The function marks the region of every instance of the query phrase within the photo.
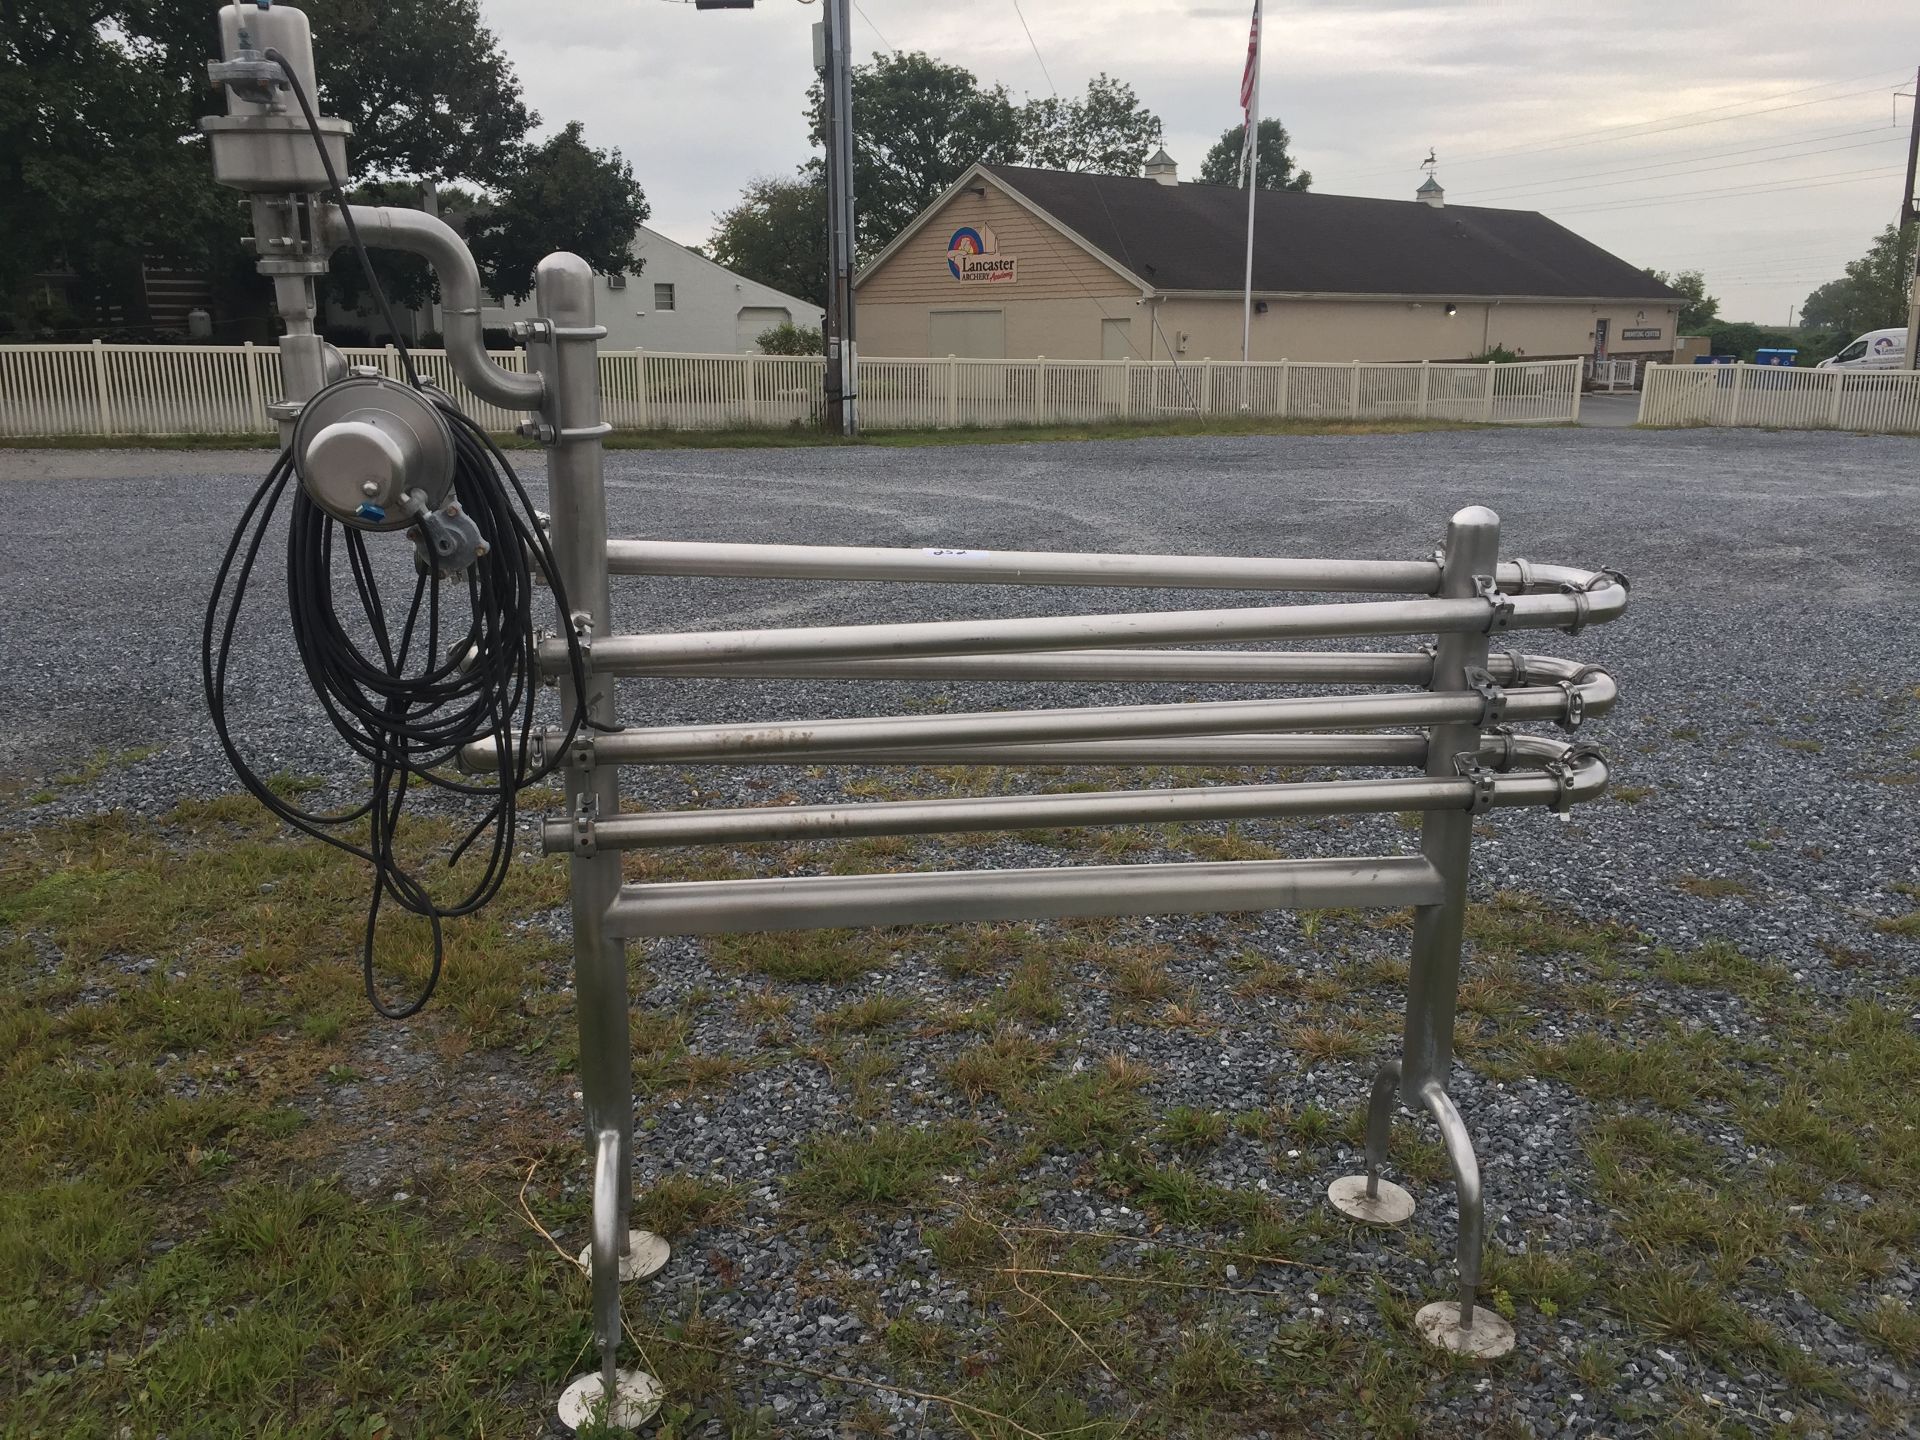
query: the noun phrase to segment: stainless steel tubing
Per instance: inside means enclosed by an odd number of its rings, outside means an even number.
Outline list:
[[[991,551],[944,547],[926,549],[617,539],[607,545],[609,572],[618,575],[789,578],[877,581],[1377,593],[1436,594],[1440,583],[1440,565],[1433,561],[1386,561],[1057,552]],[[1537,593],[1594,584],[1597,572],[1513,560],[1492,571],[1500,587],[1512,593]]]
[[[594,1139],[594,1174],[592,1198],[590,1272],[594,1335],[599,1354],[603,1396],[612,1397],[618,1394],[616,1376],[618,1351],[622,1332],[619,1286],[619,1264],[622,1250],[629,1244],[625,1218],[628,1209],[623,1202],[630,1170],[629,1156],[620,1131],[610,1128],[596,1132]]]
[[[370,247],[392,249],[425,257],[433,267],[441,289],[444,341],[451,363],[465,385],[480,399],[506,409],[533,410],[543,406],[542,376],[512,372],[497,365],[486,352],[481,315],[482,292],[476,264],[460,235],[438,218],[419,210],[356,206],[348,207],[364,241]],[[334,245],[347,243],[344,226],[329,209]],[[597,554],[585,558],[588,568],[605,573]]]
[[[1381,728],[1434,724],[1470,728],[1476,740],[1483,703],[1477,694],[1389,694],[967,713],[924,716],[863,717],[782,723],[634,728],[588,739],[598,764],[622,764],[709,761],[733,763],[751,755],[805,758],[826,752],[845,757],[877,750],[898,750],[926,744],[973,745],[1231,733],[1240,730],[1299,731],[1331,727]],[[1568,696],[1557,688],[1524,688],[1505,692],[1507,720],[1559,720],[1567,714]],[[1595,691],[1611,690],[1611,679],[1594,682]],[[1589,709],[1604,709],[1598,698]]]
[[[1484,1245],[1484,1205],[1479,1169],[1469,1133],[1455,1105],[1439,1080],[1429,1080],[1420,1088],[1419,1098],[1438,1124],[1455,1179],[1459,1221],[1456,1255],[1460,1283],[1458,1326],[1464,1331],[1472,1330]]]
[[[1369,1199],[1378,1198],[1380,1173],[1388,1152],[1392,1119],[1397,1100],[1402,1067],[1397,1059],[1390,1059],[1382,1064],[1376,1072],[1371,1088],[1365,1142],[1367,1169],[1366,1193]]]
[[[1122,681],[1162,681],[1200,683],[1325,684],[1401,684],[1425,686],[1432,672],[1429,655],[1346,652],[1115,649],[1111,650],[1059,650],[981,655],[916,656],[894,659],[740,661],[712,664],[661,664],[623,667],[621,674],[697,678],[763,678],[1052,680],[1103,683]]]
[[[1024,766],[1048,765],[1423,766],[1426,752],[1425,735],[1325,734],[1269,735],[1236,734],[1155,740],[1151,739],[992,745],[921,745],[896,749],[864,748],[842,752],[827,750],[809,752],[804,763],[844,763],[870,765],[986,764]],[[466,747],[459,756],[460,767],[472,773],[486,773],[496,764],[496,748],[490,739]],[[735,765],[801,763],[786,755],[730,756],[727,763]]]
[[[625,886],[607,917],[611,931],[632,937],[864,926],[1268,910],[1282,908],[1398,907],[1435,903],[1444,891],[1439,877],[1423,856],[1329,859],[792,877]]]
[[[1123,647],[1162,643],[1220,643],[1249,640],[1476,633],[1483,636],[1494,622],[1494,606],[1469,595],[1426,600],[1372,601],[1155,612],[612,636],[595,642],[595,667],[620,675],[635,667],[748,660],[887,658],[915,655],[986,654],[1056,648]],[[1537,629],[1606,622],[1625,610],[1625,589],[1610,584],[1587,595],[1524,595],[1510,598],[1506,629]],[[549,641],[541,650],[542,663],[555,673],[567,665],[565,646]]]
[[[1344,767],[1377,766],[1423,766],[1426,752],[1425,735],[1319,734],[1283,735],[1234,735],[983,746],[939,746],[810,753],[806,761],[871,765],[923,765],[934,764],[1037,766],[1086,765]],[[745,757],[728,763],[790,764],[794,761],[776,757]]]
[[[1427,812],[1422,826],[1422,852],[1445,881],[1444,900],[1416,910],[1405,1022],[1402,1093],[1407,1104],[1418,1105],[1429,1081],[1445,1089],[1450,1073],[1472,830],[1472,816],[1463,810]],[[1444,551],[1443,593],[1451,597],[1472,592],[1475,576],[1491,573],[1498,558],[1500,518],[1486,507],[1472,506],[1457,513],[1449,523]],[[1436,652],[1432,686],[1437,700],[1443,692],[1468,692],[1467,669],[1485,666],[1489,652],[1485,633],[1442,634]],[[1480,725],[1453,720],[1430,727],[1427,774],[1435,779],[1456,776],[1461,756],[1474,759],[1484,743]]]
[[[615,849],[811,840],[859,836],[912,835],[1057,826],[1148,824],[1286,816],[1473,809],[1477,788],[1472,780],[1408,778],[1303,782],[1269,785],[944,798],[845,805],[778,806],[623,814],[592,825],[593,845]],[[1540,774],[1502,775],[1492,781],[1491,805],[1498,807],[1578,802],[1603,792],[1607,777],[1605,763],[1590,752],[1579,759],[1564,790],[1558,778]],[[546,821],[542,840],[547,853],[569,853],[578,839],[574,823],[563,817]]]
[[[558,619],[588,637],[604,632],[611,619],[610,585],[602,559],[606,537],[601,414],[593,303],[595,275],[583,259],[562,252],[545,258],[536,270],[537,305],[556,332],[532,342],[528,353],[548,400],[542,415],[557,438],[547,449],[553,551],[573,613]],[[622,883],[618,854],[574,855],[570,883],[581,1086],[589,1134],[616,1133],[623,1158],[631,1155],[633,1113],[626,960],[622,941],[607,930],[603,920]],[[569,754],[565,775],[568,814],[604,819],[618,814],[618,771],[595,767],[590,749]],[[587,695],[576,694],[570,673],[560,678],[562,706],[569,717],[582,710],[593,723],[616,724],[614,685],[610,679],[590,671]],[[631,1164],[622,1164],[618,1210],[619,1248],[626,1249],[631,1195]],[[596,1257],[596,1294],[601,1281]]]
[[[626,540],[611,540],[607,549],[608,568],[615,575],[812,578],[839,580],[980,584],[1430,594],[1437,588],[1440,567],[1433,561],[1386,561],[970,550]]]

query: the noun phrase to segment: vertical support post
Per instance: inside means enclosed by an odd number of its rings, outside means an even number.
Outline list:
[[[1047,367],[1044,355],[1036,358],[1034,399],[1031,420],[1036,425],[1043,423],[1044,413],[1043,400]]]
[[[1430,1080],[1445,1088],[1450,1071],[1472,830],[1472,814],[1465,810],[1427,811],[1422,824],[1422,851],[1442,878],[1446,896],[1440,903],[1416,908],[1408,994],[1402,1079],[1402,1099],[1415,1109],[1423,1105],[1422,1091]],[[1475,577],[1494,577],[1498,563],[1500,519],[1492,510],[1474,505],[1459,512],[1449,521],[1438,597],[1459,600],[1476,595]],[[1489,635],[1482,631],[1450,633],[1439,637],[1429,689],[1435,693],[1469,691],[1465,670],[1486,667]],[[1456,779],[1456,757],[1476,753],[1482,738],[1478,723],[1430,727],[1427,775],[1438,778]],[[1489,624],[1495,613],[1489,601]]]
[[[1280,372],[1278,398],[1278,418],[1288,418],[1290,410],[1290,376],[1291,370],[1290,361],[1284,358],[1280,361]]]
[[[758,390],[758,374],[757,357],[749,352],[745,361],[745,379],[747,419],[749,426],[757,426],[758,418],[757,394]]]
[[[638,395],[637,412],[638,427],[644,431],[653,427],[649,394],[648,359],[647,352],[642,348],[635,351]]]
[[[112,433],[110,426],[110,404],[103,345],[96,337],[91,343],[92,366],[96,391],[96,406],[98,433],[104,436]]]
[[[1121,406],[1120,411],[1122,419],[1130,419],[1132,415],[1133,382],[1132,377],[1133,357],[1129,355],[1123,358]]]
[[[556,438],[547,448],[553,550],[571,614],[559,616],[587,645],[586,694],[577,694],[570,675],[561,677],[562,703],[569,723],[578,712],[597,725],[616,724],[614,679],[592,667],[591,642],[612,630],[602,440],[608,428],[602,421],[597,356],[593,271],[581,257],[559,252],[541,261],[536,273],[537,307],[548,325],[529,342],[529,361],[546,382],[542,416]],[[633,1112],[625,943],[606,933],[605,916],[621,885],[620,852],[594,849],[589,840],[572,855],[570,880],[581,1079],[588,1137],[602,1151],[611,1140],[617,1149],[616,1226],[622,1254],[626,1248],[631,1195]],[[618,813],[618,769],[594,765],[589,744],[567,758],[565,770],[569,817],[590,838],[593,823]]]
[[[1359,418],[1359,405],[1361,382],[1360,362],[1356,359],[1350,363],[1350,381],[1349,412],[1350,418]]]
[[[1486,366],[1486,380],[1483,401],[1483,419],[1490,422],[1494,416],[1494,409],[1498,366],[1496,362],[1489,362]]]
[[[1431,372],[1430,361],[1423,359],[1420,363],[1417,415],[1421,418],[1427,418],[1429,413]]]
[[[1837,367],[1830,371],[1831,380],[1827,422],[1829,427],[1838,428],[1840,422],[1841,400],[1841,380],[1844,372]]]
[[[959,377],[959,364],[957,356],[950,354],[947,358],[947,369],[946,424],[947,428],[956,428],[958,424]]]
[[[1578,372],[1577,362],[1568,362],[1569,378],[1572,393],[1569,419],[1576,424],[1579,419],[1582,391],[1581,377]]]
[[[1736,426],[1740,424],[1741,413],[1748,368],[1745,363],[1736,361],[1733,367],[1735,372],[1729,416],[1725,423],[1729,426]]]
[[[1202,365],[1203,375],[1201,409],[1203,414],[1211,415],[1214,410],[1214,380],[1215,368],[1212,357],[1204,357]]]

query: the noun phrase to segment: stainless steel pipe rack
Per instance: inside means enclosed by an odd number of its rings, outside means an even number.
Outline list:
[[[621,942],[631,937],[908,924],[1335,907],[1413,907],[1415,925],[1402,1054],[1376,1074],[1369,1111],[1366,1173],[1333,1181],[1329,1202],[1359,1221],[1395,1224],[1413,1213],[1412,1197],[1380,1175],[1396,1101],[1432,1115],[1452,1160],[1459,1209],[1458,1298],[1424,1307],[1419,1328],[1437,1346],[1486,1357],[1512,1348],[1512,1326],[1477,1303],[1485,1214],[1473,1144],[1448,1092],[1473,818],[1494,809],[1538,805],[1562,812],[1606,789],[1608,769],[1598,749],[1575,740],[1512,734],[1510,724],[1542,721],[1572,732],[1616,703],[1613,677],[1592,665],[1489,647],[1509,631],[1581,628],[1620,616],[1629,593],[1618,573],[1499,560],[1499,517],[1479,506],[1455,514],[1433,560],[1363,561],[992,552],[607,539],[597,464],[582,461],[556,479],[554,545],[568,593],[593,597],[571,620],[590,650],[596,717],[605,719],[615,678],[1055,681],[1417,687],[1397,692],[711,725],[648,726],[580,735],[565,751],[569,806],[541,828],[545,849],[572,857],[586,1100],[597,1143],[631,1146]],[[1422,815],[1419,854],[1362,858],[889,873],[621,884],[618,857],[626,849],[1391,811]],[[610,575],[789,578],[890,583],[1149,587],[1407,597],[1153,612],[628,635],[611,633],[605,601]],[[616,768],[692,762],[727,765],[1146,764],[1411,768],[1412,777],[619,813]],[[1402,654],[1218,648],[1232,642],[1435,635],[1432,647]],[[468,747],[462,763],[483,770],[499,759],[487,744]],[[565,646],[549,641],[542,663],[564,682]],[[612,1255],[595,1255],[596,1294],[610,1292]],[[596,1205],[625,1207],[625,1191],[597,1196]],[[558,728],[532,741],[557,746]]]
[[[526,323],[528,374],[500,371],[479,347],[476,272],[460,238],[437,221],[405,211],[338,207],[306,146],[318,135],[344,159],[344,125],[322,118],[309,129],[286,105],[279,76],[314,87],[305,16],[281,7],[221,11],[229,114],[210,123],[219,178],[251,193],[262,271],[275,281],[287,397],[273,408],[291,437],[303,406],[345,370],[314,330],[314,284],[352,217],[366,242],[427,256],[447,297],[450,356],[465,385],[494,403],[535,414],[521,430],[546,446],[554,572],[572,608],[558,619],[576,644],[545,642],[537,658],[560,692],[560,725],[530,739],[564,774],[565,810],[541,827],[546,850],[569,856],[581,1085],[595,1180],[588,1268],[600,1367],[569,1385],[561,1414],[638,1422],[658,1403],[651,1377],[618,1367],[621,1281],[665,1264],[664,1244],[630,1227],[634,1118],[625,942],[629,937],[948,922],[1362,906],[1413,908],[1412,954],[1401,1053],[1373,1078],[1363,1173],[1333,1181],[1329,1202],[1359,1221],[1396,1224],[1413,1213],[1412,1197],[1380,1174],[1397,1104],[1431,1114],[1451,1157],[1458,1204],[1458,1296],[1418,1312],[1429,1341],[1481,1357],[1512,1348],[1512,1326],[1476,1303],[1485,1224],[1480,1178],[1469,1134],[1448,1092],[1474,818],[1496,809],[1539,805],[1563,812],[1607,787],[1605,759],[1578,739],[1512,734],[1512,723],[1550,723],[1572,733],[1616,703],[1613,678],[1578,662],[1490,647],[1513,631],[1579,629],[1619,617],[1629,594],[1618,573],[1499,559],[1500,519],[1485,507],[1461,509],[1432,558],[1371,560],[994,552],[628,540],[608,536],[592,270],[575,255],[553,254],[537,267],[537,319]],[[1354,858],[780,877],[653,884],[623,884],[622,852],[637,848],[1389,811],[1421,815],[1418,853]],[[1124,613],[624,635],[613,631],[611,580],[623,575],[816,579],[883,583],[1203,589],[1368,598]],[[1179,765],[1404,769],[1408,776],[622,814],[619,767],[689,762],[735,765]],[[617,727],[616,683],[621,676],[694,679],[977,680],[1406,688],[1347,694],[734,724]],[[1431,647],[1390,653],[1227,648],[1237,643],[1434,636]],[[491,742],[466,747],[461,763],[482,771],[503,760]]]

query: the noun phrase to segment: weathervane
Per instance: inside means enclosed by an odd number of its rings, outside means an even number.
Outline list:
[[[1437,166],[1437,156],[1435,150],[1430,147],[1428,156],[1420,163],[1422,168],[1430,179],[1434,176]]]

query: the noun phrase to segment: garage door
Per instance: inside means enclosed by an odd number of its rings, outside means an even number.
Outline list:
[[[1005,358],[1004,313],[1001,309],[986,310],[934,310],[930,312],[928,354],[935,357],[952,355],[967,358]]]
[[[790,311],[785,307],[750,307],[740,309],[737,316],[735,349],[742,354],[758,351],[758,338],[763,332],[791,321]]]

